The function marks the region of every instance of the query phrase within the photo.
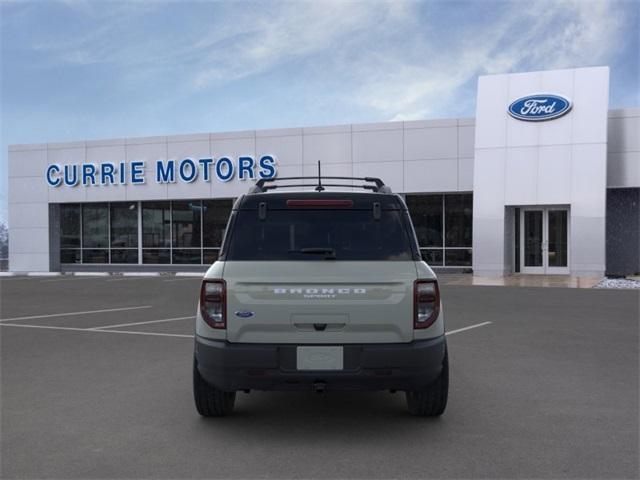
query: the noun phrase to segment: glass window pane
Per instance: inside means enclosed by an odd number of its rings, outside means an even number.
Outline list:
[[[543,238],[543,210],[529,211],[524,210],[524,266],[538,267],[543,266],[542,246]]]
[[[233,200],[229,199],[223,199],[219,200],[203,200],[203,247],[220,247],[227,221],[232,209],[233,204]]]
[[[84,204],[82,207],[82,244],[83,248],[92,247],[99,247],[108,248],[109,244],[108,235],[109,224],[108,219],[108,208],[107,204]],[[84,259],[82,263],[87,263]]]
[[[82,263],[109,263],[109,251],[106,249],[83,249],[82,256]]]
[[[201,247],[201,212],[202,206],[200,201],[178,201],[172,203],[172,224],[173,232],[172,236],[173,244],[173,248],[186,247]]]
[[[134,264],[138,263],[138,249],[111,249],[111,264]]]
[[[406,195],[405,199],[416,233],[420,247],[441,247],[443,244],[442,232],[443,234],[443,216],[442,195]]]
[[[142,252],[143,260],[142,258],[144,264],[170,264],[170,249],[143,249],[143,254]]]
[[[81,259],[81,253],[80,249],[64,249],[60,251],[60,263],[80,263]]]
[[[219,250],[217,249],[204,249],[203,254],[203,263],[207,265],[209,265],[213,263],[218,260]]]
[[[472,249],[445,249],[445,266],[472,266]]]
[[[567,267],[567,249],[568,241],[567,218],[567,210],[549,210],[548,215],[548,263],[550,267]]]
[[[80,230],[81,226],[80,217],[80,205],[76,204],[64,204],[60,206],[60,248],[76,247],[80,248]]]
[[[171,262],[174,264],[201,264],[201,249],[173,249],[172,252],[173,257]]]
[[[472,247],[473,199],[472,194],[447,194],[445,197],[445,246],[450,247]]]
[[[334,209],[324,210],[316,209],[303,211],[292,209],[286,210],[269,210],[267,222],[260,221],[255,210],[242,210],[237,213],[227,255],[227,260],[285,260],[326,261],[326,249],[339,260],[381,260],[390,261],[411,260],[414,256],[405,222],[409,220],[400,210],[382,210],[380,220],[374,222],[371,210]]]
[[[138,212],[137,203],[133,202],[127,202],[125,203],[114,203],[110,204],[111,212],[111,247],[127,248],[135,248],[138,244]]]
[[[143,247],[170,247],[170,202],[142,202],[142,237]]]
[[[431,266],[442,266],[443,262],[443,254],[442,249],[421,249],[422,258],[426,262]]]

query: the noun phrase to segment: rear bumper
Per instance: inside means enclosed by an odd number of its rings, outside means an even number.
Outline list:
[[[196,337],[195,356],[199,372],[206,381],[222,390],[229,391],[253,389],[258,390],[311,390],[315,384],[322,383],[329,390],[420,390],[426,388],[441,372],[446,346],[445,336],[402,344],[344,344],[344,369],[339,371],[300,371],[296,369],[296,344],[235,344]]]

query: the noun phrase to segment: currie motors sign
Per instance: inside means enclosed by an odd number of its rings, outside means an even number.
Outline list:
[[[554,119],[563,116],[571,110],[572,104],[570,100],[560,95],[548,94],[536,94],[526,96],[518,99],[509,105],[508,111],[511,116],[519,120],[528,121],[542,121]]]
[[[240,180],[272,178],[276,176],[277,172],[276,160],[274,155],[262,155],[258,160],[250,156],[241,156],[236,159],[229,157],[192,159],[194,158],[159,160],[148,165],[144,160],[137,161],[113,163],[112,162],[69,164],[64,165],[56,164],[48,165],[45,172],[46,181],[52,187],[66,186],[71,187],[79,185],[85,186],[134,185],[145,184],[149,176],[157,183],[192,183],[196,181],[210,182],[214,178],[221,182],[227,182],[236,178]]]

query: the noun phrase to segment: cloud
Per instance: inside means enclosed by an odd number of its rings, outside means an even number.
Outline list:
[[[56,34],[37,36],[31,48],[45,55],[51,65],[86,66],[105,65],[117,71],[116,81],[139,85],[150,79],[171,78],[184,96],[211,91],[237,81],[275,72],[297,62],[313,73],[309,88],[321,90],[329,85],[338,87],[328,94],[335,101],[373,112],[373,117],[400,120],[440,116],[449,112],[462,98],[464,110],[474,101],[473,85],[478,75],[535,69],[563,68],[603,63],[610,59],[623,39],[624,9],[617,3],[570,0],[562,2],[542,1],[491,3],[477,2],[444,4],[407,1],[343,1],[259,3],[193,3],[188,9],[172,3],[140,2],[113,3],[69,0],[63,5],[74,20]],[[442,10],[457,12],[456,23],[443,19]],[[289,87],[282,73],[284,90]]]
[[[451,110],[451,106],[460,98],[460,88],[473,82],[478,75],[528,70],[564,68],[586,65],[595,65],[608,60],[622,42],[624,13],[613,4],[602,2],[571,1],[562,3],[556,2],[513,2],[503,5],[502,14],[488,21],[465,25],[464,34],[459,40],[453,41],[429,37],[423,38],[420,49],[425,52],[424,61],[417,62],[397,54],[380,53],[360,59],[358,77],[372,79],[363,83],[355,97],[357,102],[378,110],[392,120],[405,120],[428,117]],[[372,64],[376,64],[375,71],[388,72],[380,77],[372,74]]]

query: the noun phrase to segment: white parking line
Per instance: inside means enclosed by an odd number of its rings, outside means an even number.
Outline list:
[[[484,322],[477,324],[469,326],[454,330],[448,331],[444,334],[446,335],[450,335],[461,332],[480,327],[491,324],[492,322],[490,321],[486,321],[488,322]]]
[[[144,306],[127,307],[108,309],[96,310],[88,311],[72,312],[41,315],[30,316],[16,317],[0,319],[0,322],[8,321],[12,321],[34,319],[55,317],[80,315],[101,313],[132,310],[151,308],[150,304]]]
[[[114,278],[106,280],[106,282],[113,282],[124,281],[139,280],[143,280],[151,278],[156,278],[154,277],[121,277],[119,278]]]
[[[70,276],[72,277],[61,278],[50,280],[40,280],[39,283],[46,283],[65,282],[80,281],[93,280],[104,279],[104,276],[93,276],[81,277]]]
[[[196,317],[192,315],[193,316],[171,318],[155,320],[139,322],[120,324],[103,326],[90,328],[90,330],[97,330],[131,326],[142,325],[157,323],[190,319],[194,319]]]
[[[166,279],[162,281],[167,282],[187,281],[198,281],[202,280],[201,278],[191,277],[179,277],[181,278]]]
[[[37,325],[11,324],[4,324],[0,323],[0,326],[5,327],[15,327],[28,328],[43,329],[58,330],[75,331],[88,332],[130,334],[137,335],[160,336],[174,337],[193,338],[194,335],[162,333],[152,332],[125,331],[117,330],[104,330],[68,327],[47,326]]]

